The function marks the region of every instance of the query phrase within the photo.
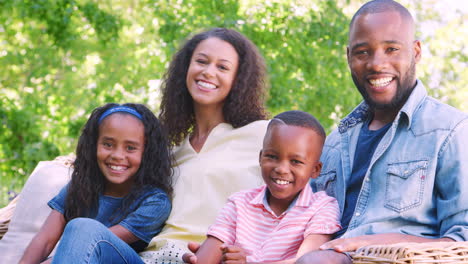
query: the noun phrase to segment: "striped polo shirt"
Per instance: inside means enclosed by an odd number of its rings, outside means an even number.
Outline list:
[[[247,255],[247,261],[280,261],[296,257],[297,252],[305,237],[311,234],[333,234],[341,228],[339,221],[339,209],[336,199],[327,195],[323,191],[314,193],[308,183],[297,198],[293,206],[277,217],[269,206],[265,206],[264,201],[267,189],[266,185],[253,189],[239,192],[232,195],[217,217],[215,222],[209,229],[207,234],[217,238],[226,244],[239,246],[244,249]]]

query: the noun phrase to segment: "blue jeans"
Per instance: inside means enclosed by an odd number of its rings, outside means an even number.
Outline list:
[[[127,244],[110,231],[106,226],[95,220],[87,218],[75,218],[68,223],[65,228],[56,252],[51,263],[67,264],[82,263],[107,263],[118,264],[123,263],[127,264],[140,263],[144,263],[136,252]]]

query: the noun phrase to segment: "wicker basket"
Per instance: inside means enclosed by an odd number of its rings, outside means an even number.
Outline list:
[[[377,263],[384,264],[418,264],[447,263],[468,264],[468,242],[433,242],[429,243],[402,243],[387,245],[378,245],[363,247],[357,250],[353,257],[353,264],[373,264]]]

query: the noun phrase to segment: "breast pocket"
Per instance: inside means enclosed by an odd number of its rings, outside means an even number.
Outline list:
[[[336,173],[335,169],[330,171],[324,172],[322,172],[313,182],[315,185],[314,191],[324,191],[330,196],[335,197],[336,174]]]
[[[419,160],[417,161],[413,161],[388,164],[386,189],[385,198],[385,207],[398,212],[402,212],[418,206],[421,204],[423,198],[425,177],[427,172],[428,162],[427,160]]]

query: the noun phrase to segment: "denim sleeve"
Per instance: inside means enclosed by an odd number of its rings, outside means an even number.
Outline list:
[[[171,211],[171,203],[168,194],[158,189],[153,194],[149,195],[142,201],[138,207],[123,220],[119,224],[128,230],[137,237],[147,243],[157,234],[160,232]]]
[[[468,240],[468,190],[468,161],[468,119],[464,119],[458,124],[448,136],[438,154],[439,160],[436,183],[437,199],[437,214],[439,219],[441,237],[447,237],[459,241],[464,241]]]
[[[57,211],[64,215],[65,199],[67,192],[67,190],[68,184],[64,186],[57,195],[48,202],[48,206],[52,209]]]

